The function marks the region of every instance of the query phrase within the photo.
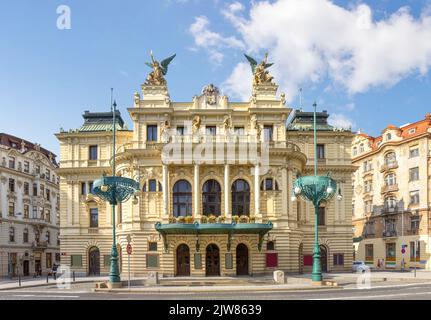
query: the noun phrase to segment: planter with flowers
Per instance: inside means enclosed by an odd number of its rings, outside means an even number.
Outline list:
[[[182,216],[181,216],[177,218],[177,222],[180,223],[185,223],[186,221],[186,217]]]
[[[169,223],[172,224],[176,223],[177,221],[176,217],[172,216],[169,216]]]
[[[240,217],[238,215],[234,215],[233,217],[232,215],[232,222],[237,223],[235,224],[239,223]]]
[[[252,214],[249,218],[249,223],[255,223],[256,221],[256,217],[253,215]]]
[[[194,217],[192,216],[186,216],[185,219],[185,223],[190,224],[194,223]]]
[[[224,216],[220,216],[217,218],[217,222],[219,223],[223,223],[221,224],[225,223],[225,219],[226,220]]]
[[[202,224],[204,224],[208,223],[208,217],[204,215],[202,215],[200,220]]]
[[[208,218],[208,222],[211,223],[216,223],[217,219],[218,218],[214,215],[210,215]]]

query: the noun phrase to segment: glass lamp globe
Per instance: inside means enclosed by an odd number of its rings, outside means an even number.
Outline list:
[[[103,192],[107,192],[109,188],[107,185],[102,185],[101,188],[102,193]]]
[[[299,195],[301,192],[301,188],[298,186],[297,185],[294,189],[294,191],[295,195]]]

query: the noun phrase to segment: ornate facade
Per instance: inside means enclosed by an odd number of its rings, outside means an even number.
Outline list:
[[[157,271],[164,275],[192,276],[255,275],[281,269],[290,272],[311,271],[314,214],[311,204],[290,201],[292,186],[297,174],[311,174],[314,154],[310,114],[298,111],[287,128],[286,123],[292,110],[286,106],[284,94],[277,96],[277,86],[271,82],[256,84],[249,102],[231,102],[213,85],[206,86],[200,95],[193,97],[192,102],[172,102],[166,85],[159,85],[149,80],[142,87],[142,92],[134,94],[134,106],[128,109],[134,128],[128,131],[119,115],[116,122],[118,147],[116,156],[117,174],[138,180],[142,190],[124,204],[118,206],[118,238],[120,253],[120,270],[127,271],[127,236],[131,237],[133,252],[131,256],[131,270],[134,275],[143,275],[150,271]],[[74,271],[88,274],[109,273],[112,219],[109,206],[91,194],[91,182],[110,172],[112,133],[112,113],[88,113],[84,114],[85,123],[80,129],[57,133],[61,148],[61,217],[62,263],[71,266]],[[328,115],[321,112],[319,134],[319,170],[323,175],[330,171],[342,188],[344,197],[342,201],[328,203],[321,211],[320,241],[326,270],[350,270],[353,256],[351,218],[351,176],[353,171],[350,160],[352,133],[348,131],[337,131],[326,123]],[[162,77],[157,82],[164,83]]]
[[[27,276],[40,275],[50,271],[55,262],[60,263],[59,248],[59,179],[55,171],[58,166],[55,160],[55,155],[41,146],[7,134],[0,133],[0,276]]]
[[[430,222],[429,199],[430,190],[429,179],[429,166],[431,117],[428,113],[423,120],[400,127],[390,125],[382,131],[382,135],[378,137],[372,137],[362,133],[356,136],[353,143],[353,164],[358,167],[354,175],[354,203],[354,215],[353,219],[355,234],[356,259],[364,261],[368,264],[381,269],[390,269],[413,268],[415,264],[419,268],[431,268],[429,236],[430,232]],[[417,245],[415,250],[415,241]]]

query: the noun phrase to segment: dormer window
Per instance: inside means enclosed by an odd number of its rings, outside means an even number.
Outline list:
[[[391,140],[392,136],[391,133],[387,133],[386,135],[386,139],[387,141]]]
[[[354,147],[353,150],[353,156],[356,156],[357,154],[357,147]]]
[[[359,152],[362,153],[364,152],[364,145],[365,144],[361,143],[359,148]]]
[[[412,128],[410,129],[409,129],[408,133],[411,134],[417,133],[416,132],[416,128]]]

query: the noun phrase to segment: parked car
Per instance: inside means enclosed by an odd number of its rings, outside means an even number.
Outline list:
[[[360,272],[365,273],[363,272],[369,271],[371,270],[370,266],[366,265],[364,261],[354,261],[352,267],[352,271],[355,272]]]

